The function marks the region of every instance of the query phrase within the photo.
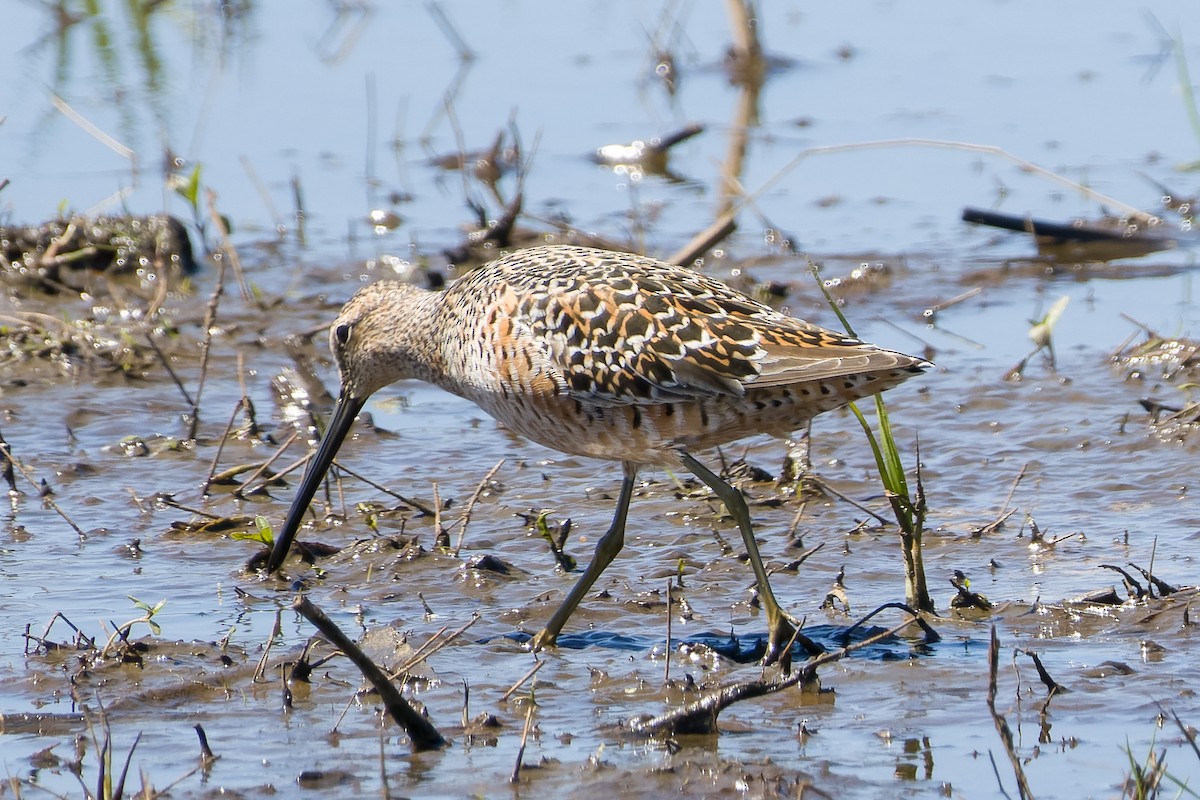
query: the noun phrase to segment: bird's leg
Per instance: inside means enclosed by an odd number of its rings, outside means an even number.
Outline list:
[[[760,600],[767,617],[768,629],[768,641],[763,663],[769,665],[778,661],[785,674],[790,672],[791,654],[789,644],[797,632],[779,605],[769,584],[768,577],[753,532],[749,511],[742,492],[730,485],[682,449],[679,453],[683,465],[709,486],[722,501],[733,517],[741,533],[756,578]]]
[[[593,558],[584,573],[544,627],[532,638],[531,647],[535,651],[554,644],[564,625],[603,571],[615,558],[623,546],[626,520],[636,476],[636,465],[623,463],[624,476],[617,503],[615,514],[608,530],[598,541]]]

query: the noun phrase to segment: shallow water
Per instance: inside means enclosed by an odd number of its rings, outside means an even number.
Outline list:
[[[194,514],[154,502],[157,491],[212,514],[283,517],[292,489],[240,502],[226,488],[199,495],[243,383],[276,442],[293,430],[270,382],[290,363],[283,338],[324,325],[358,282],[389,273],[381,255],[429,258],[461,240],[462,179],[426,163],[459,147],[443,100],[463,70],[452,107],[467,148],[485,148],[511,116],[533,158],[524,190],[533,220],[567,212],[579,227],[665,255],[710,221],[739,93],[718,65],[730,34],[717,9],[687,6],[672,44],[683,76],[673,99],[652,78],[645,32],[659,28],[658,12],[631,5],[445,7],[477,58],[463,66],[424,6],[399,2],[339,23],[327,6],[261,5],[223,24],[210,9],[170,4],[150,17],[144,38],[114,9],[56,36],[40,6],[13,7],[21,79],[0,86],[0,139],[13,158],[0,199],[9,221],[37,222],[66,204],[84,210],[133,180],[128,163],[51,108],[50,91],[138,153],[141,169],[123,207],[189,213],[159,185],[161,141],[203,167],[202,178],[232,221],[249,284],[286,304],[262,311],[226,286],[195,446],[158,451],[164,439],[185,435],[187,403],[156,366],[126,378],[87,362],[0,364],[0,429],[33,478],[51,483],[54,501],[87,535],[82,539],[22,481],[0,538],[0,757],[9,775],[69,794],[75,741],[105,708],[119,761],[141,730],[133,766],[160,790],[198,765],[195,724],[202,724],[219,759],[172,788],[173,795],[364,794],[443,796],[524,794],[797,796],[806,785],[838,797],[999,797],[1017,790],[986,704],[989,626],[1001,637],[998,699],[1037,797],[1118,797],[1130,763],[1160,749],[1175,780],[1196,782],[1200,764],[1171,719],[1200,720],[1187,594],[1115,609],[1070,601],[1121,581],[1101,564],[1137,563],[1176,586],[1196,585],[1195,437],[1166,442],[1150,430],[1140,397],[1180,404],[1180,391],[1155,377],[1131,382],[1108,358],[1141,323],[1165,335],[1198,335],[1192,250],[1080,267],[1039,261],[1029,240],[959,223],[965,204],[1063,220],[1098,207],[1000,158],[938,147],[895,146],[808,156],[760,196],[707,270],[739,284],[785,283],[789,311],[833,327],[803,262],[763,241],[767,223],[791,233],[832,278],[871,263],[880,275],[842,289],[846,312],[863,337],[915,353],[927,347],[938,368],[887,395],[901,447],[918,442],[931,515],[925,556],[942,642],[902,639],[821,669],[823,695],[790,691],[734,705],[721,716],[721,735],[651,743],[627,733],[628,720],[681,703],[688,690],[664,683],[665,590],[681,562],[689,616],[674,615],[672,637],[713,643],[763,632],[735,533],[715,502],[662,471],[646,473],[634,502],[626,548],[567,628],[562,647],[544,657],[520,783],[508,785],[522,735],[529,689],[500,698],[534,663],[509,634],[537,629],[572,583],[524,520],[541,509],[573,526],[566,550],[582,561],[608,523],[620,477],[614,466],[563,456],[509,435],[471,404],[419,383],[382,391],[368,407],[378,431],[361,426],[340,455],[346,466],[429,506],[437,488],[450,526],[488,469],[506,459],[473,511],[459,557],[433,550],[433,520],[404,511],[379,516],[380,534],[416,536],[421,550],[343,551],[305,581],[309,596],[350,632],[392,625],[413,643],[481,617],[460,640],[431,657],[413,693],[454,743],[446,752],[414,754],[389,724],[381,753],[376,703],[352,698],[360,679],[345,661],[330,662],[284,711],[279,669],[313,632],[289,607],[291,587],[243,571],[254,544],[171,528]],[[995,145],[1151,211],[1160,194],[1140,174],[1185,190],[1195,181],[1174,167],[1197,157],[1172,64],[1148,15],[1120,3],[1089,7],[1089,26],[1075,25],[1078,10],[1020,4],[871,6],[868,13],[778,3],[763,15],[767,52],[793,60],[766,81],[741,182],[753,191],[811,147],[918,136]],[[834,497],[795,498],[768,483],[746,485],[765,557],[778,567],[823,544],[803,565],[772,580],[790,612],[834,631],[904,593],[895,531]],[[114,625],[139,616],[128,596],[164,606],[143,665],[106,666],[79,677],[77,655],[26,648],[58,612],[102,643]],[[838,411],[814,423],[810,458],[823,482],[884,514],[873,463],[854,418]],[[710,127],[671,155],[682,181],[629,180],[587,160],[595,146],[665,133],[692,119]],[[181,334],[170,350],[184,386],[197,385],[200,326],[216,274],[210,265],[167,304]],[[693,646],[671,653],[671,678],[707,685],[756,678],[760,670]],[[373,536],[355,503],[398,503],[364,482],[345,480],[346,523],[301,536],[340,545]],[[51,297],[5,286],[0,313],[39,312],[72,319],[111,299]],[[1063,294],[1072,298],[1054,333],[1056,367],[1036,355],[1018,383],[1003,378],[1031,349],[1028,328]],[[959,568],[998,606],[991,615],[954,615],[947,580]],[[779,475],[786,443],[755,439],[723,453]],[[376,236],[365,217],[393,192],[413,194],[397,230]],[[220,453],[220,468],[265,459],[273,445],[232,438]],[[1194,17],[1167,5],[1153,12],[1162,28],[1196,41]],[[502,725],[493,733],[459,729],[467,685],[470,717],[491,712]],[[1049,701],[1027,654],[1034,650],[1065,692]],[[843,567],[849,613],[819,607]],[[303,186],[306,240],[298,241],[289,179]],[[999,515],[1011,490],[1014,515],[994,534],[971,535]],[[470,567],[483,554],[510,565],[508,576]],[[928,318],[922,312],[978,286],[981,292]],[[84,780],[95,785],[97,754],[84,744]],[[516,30],[536,33],[537,47],[513,46]],[[59,620],[47,638],[66,643],[74,634]],[[1032,543],[1029,519],[1045,532],[1054,545]],[[324,770],[324,781],[296,782],[304,770]],[[269,640],[266,677],[252,676]],[[151,455],[124,444],[142,436]]]

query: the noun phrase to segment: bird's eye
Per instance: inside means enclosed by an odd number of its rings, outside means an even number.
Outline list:
[[[334,331],[334,335],[338,343],[342,345],[346,344],[350,336],[351,330],[351,326],[348,324],[342,324],[335,327]]]

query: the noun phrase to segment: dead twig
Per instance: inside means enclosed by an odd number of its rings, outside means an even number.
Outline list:
[[[458,558],[473,509],[479,498],[496,473],[504,463],[506,459],[501,459],[486,473],[465,505],[464,509],[455,525],[459,526],[458,537],[453,552],[454,556]]]
[[[447,40],[455,50],[460,62],[472,62],[476,56],[457,28],[449,18],[441,4],[436,2],[429,2],[426,7],[429,13]]]
[[[34,489],[36,494],[40,496],[43,503],[47,505],[59,515],[76,533],[80,540],[87,539],[87,534],[58,505],[53,499],[50,492],[36,482],[33,477],[28,471],[12,454],[8,444],[4,443],[0,448],[0,455],[9,466],[18,470]],[[6,475],[15,492],[15,482],[9,469],[5,469]]]
[[[997,781],[998,790],[1005,799],[1009,800],[1009,796],[1003,785],[1003,782],[999,773],[998,767],[993,753],[989,749],[988,753],[989,761],[993,770],[993,773]]]
[[[1109,564],[1100,564],[1099,567],[1117,572],[1121,575],[1126,589],[1130,597],[1139,601],[1145,599],[1147,593],[1145,589],[1129,572],[1118,566]]]
[[[1040,679],[1049,691],[1049,696],[1047,700],[1057,694],[1064,693],[1070,691],[1056,682],[1050,675],[1044,666],[1039,656],[1036,652],[1025,649],[1016,651],[1029,656],[1033,662]]]
[[[1027,800],[1033,797],[1027,782],[1020,760],[1015,751],[1013,735],[1005,718],[996,710],[995,701],[997,690],[997,681],[999,641],[994,624],[991,629],[991,637],[988,656],[989,674],[989,681],[987,697],[987,704],[995,725],[1015,774],[1019,793],[1022,800]]]
[[[1002,511],[998,517],[991,522],[972,530],[972,535],[976,537],[981,537],[993,533],[1001,527],[1018,509],[1013,508]]]
[[[435,516],[435,511],[427,505],[397,493],[353,470],[344,466],[345,465],[335,459],[334,464],[339,471],[397,499],[402,503],[417,511],[423,516]]]
[[[181,393],[185,402],[190,406],[194,406],[194,401],[181,380],[171,366],[168,359],[155,341],[150,332],[146,332],[145,337],[148,344],[155,353],[170,378]],[[162,285],[166,285],[167,281],[161,281]]]
[[[248,391],[245,380],[244,359],[244,354],[240,350],[237,354],[237,372],[239,384],[241,391],[241,407],[244,412],[245,420],[245,427],[243,436],[254,439],[264,439],[270,441],[270,437],[265,437],[257,421],[255,405]]]
[[[1127,562],[1127,565],[1137,570],[1155,589],[1158,593],[1160,598],[1164,598],[1181,590],[1155,576],[1152,572],[1153,566],[1153,560],[1149,571],[1132,562]]]
[[[539,660],[511,687],[502,695],[501,702],[507,702],[510,697],[527,681],[537,673],[547,662]]]
[[[789,572],[795,572],[813,555],[825,547],[826,542],[821,542],[816,545],[804,551],[795,559],[776,571]],[[799,543],[799,540],[794,540],[794,543]]]
[[[123,158],[130,162],[132,170],[136,174],[138,167],[138,158],[135,150],[123,144],[105,132],[73,108],[57,94],[52,94],[50,98],[55,108],[85,132]]]
[[[922,315],[927,322],[932,325],[938,313],[983,293],[983,287],[975,287],[950,299],[936,303],[928,307],[922,312]]]
[[[666,638],[664,652],[664,685],[669,685],[670,679],[670,668],[672,649],[671,641],[672,627],[672,581],[668,577],[666,589]],[[790,641],[787,648],[790,652],[791,643]]]
[[[166,493],[158,493],[153,496],[154,501],[168,507],[175,508],[207,519],[214,520],[223,519],[222,515],[211,512],[201,509],[185,505],[174,499],[173,495]]]
[[[1153,539],[1149,565],[1147,570],[1143,570],[1135,565],[1129,564],[1141,572],[1151,586],[1157,586],[1153,576],[1155,558],[1157,547],[1157,534]],[[1150,595],[1153,596],[1153,588]]]
[[[690,733],[710,733],[715,731],[718,716],[721,711],[736,702],[775,693],[812,680],[821,666],[840,660],[855,650],[869,646],[900,632],[915,622],[916,617],[888,630],[836,651],[812,657],[789,676],[778,680],[760,680],[741,682],[720,688],[687,705],[648,719],[636,719],[629,722],[629,727],[633,732],[654,737]]]
[[[234,492],[234,496],[239,499],[245,498],[253,489],[257,489],[255,482],[273,463],[279,459],[290,446],[299,436],[299,431],[292,431],[288,438],[284,441],[272,456],[261,464],[253,473],[246,478],[242,485]],[[272,474],[265,483],[277,480],[281,474]]]
[[[267,661],[274,643],[282,632],[281,619],[281,611],[277,609],[273,626],[263,647],[263,652],[252,677],[252,682],[255,683],[259,682],[265,674]]]
[[[223,258],[218,260],[217,278],[206,308],[205,315],[202,325],[204,334],[200,344],[201,352],[198,383],[192,404],[187,438],[193,440],[197,437],[199,423],[200,403],[206,379],[212,340],[220,299],[224,292],[224,287],[227,259]]]
[[[436,641],[447,628],[442,628],[423,645],[402,665],[394,671],[391,677],[395,678],[408,673],[417,664],[427,659],[452,643],[467,630],[475,624],[481,617],[479,613],[475,613],[469,621],[451,633],[444,640]]]
[[[925,634],[927,643],[931,644],[941,641],[941,636],[911,607],[905,603],[892,602],[881,605],[858,620],[841,634],[842,641],[848,646],[853,633],[876,615],[887,609],[898,609],[910,614],[913,618],[908,624],[917,624]]]
[[[26,643],[24,653],[29,655],[29,642],[36,642],[38,646],[43,647],[48,651],[61,647],[56,643],[49,641],[47,637],[56,621],[60,619],[76,633],[74,648],[82,650],[85,643],[88,650],[98,650],[95,640],[80,629],[68,618],[60,612],[56,612],[48,622],[40,637],[32,636],[29,632],[30,625],[26,625],[26,630],[24,636]]]
[[[210,218],[219,240],[219,247],[224,257],[222,261],[227,260],[232,265],[243,301],[249,302],[255,299],[247,284],[239,256],[230,238],[229,229],[225,217],[221,215],[216,205],[217,193],[209,188],[206,192],[206,198]]]
[[[732,211],[722,214],[709,226],[695,235],[690,241],[665,260],[669,263],[685,266],[690,266],[710,250],[733,233],[736,229],[736,212]]]
[[[531,697],[527,711],[523,730],[521,740],[516,757],[513,771],[510,778],[510,783],[518,783],[524,755],[531,726],[533,714],[536,706],[532,699],[532,689],[531,691]]]
[[[216,452],[210,465],[210,469],[205,481],[202,485],[201,490],[201,496],[207,496],[209,489],[213,482],[217,467],[229,434],[232,429],[237,416],[243,405],[243,400],[239,400],[236,404],[231,414],[226,427],[220,439]]]
[[[829,494],[851,505],[872,517],[882,525],[887,525],[887,520],[883,516],[871,510],[861,503],[835,489],[825,481],[816,475],[808,475],[807,478],[821,491]]]
[[[1009,506],[1019,484],[1025,475],[1028,467],[1028,461],[1021,468],[1013,482],[996,519],[972,531],[972,535],[978,537],[993,533],[999,529],[1007,519],[1015,513],[1016,509],[1010,509]]]
[[[449,534],[443,527],[441,521],[441,512],[443,504],[440,496],[438,483],[435,480],[432,484],[434,511],[433,527],[435,534],[435,547],[441,550],[448,549],[449,545]]]

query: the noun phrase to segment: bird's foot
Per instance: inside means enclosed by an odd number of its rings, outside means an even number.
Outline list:
[[[791,674],[792,648],[797,633],[797,629],[784,613],[780,612],[775,620],[769,622],[769,628],[766,652],[762,661],[763,667],[778,663],[784,675]]]
[[[537,652],[556,644],[557,634],[552,632],[545,628],[543,628],[531,638],[527,645],[528,649],[532,652]]]

